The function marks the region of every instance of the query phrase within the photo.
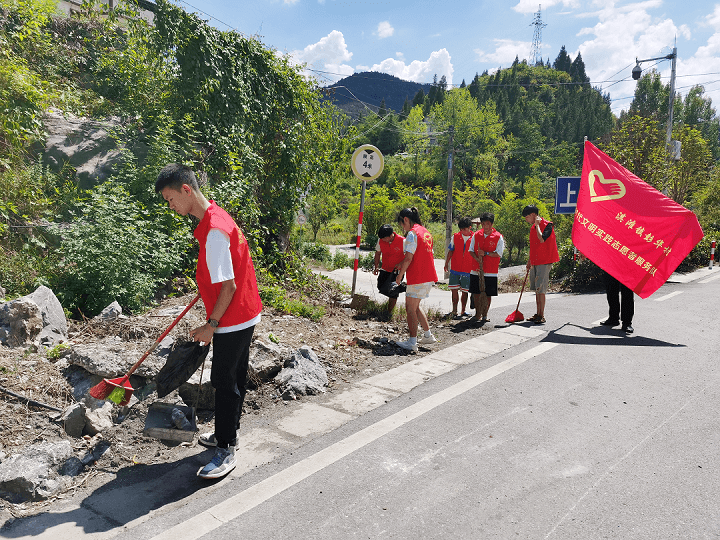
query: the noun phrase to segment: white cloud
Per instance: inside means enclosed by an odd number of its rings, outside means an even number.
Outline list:
[[[438,51],[432,52],[428,60],[424,61],[415,60],[408,64],[401,60],[389,58],[378,64],[373,65],[369,70],[391,74],[405,80],[424,83],[432,81],[434,75],[437,74],[438,79],[444,75],[449,85],[452,85],[452,78],[454,69],[452,64],[450,55],[447,50],[444,48]]]
[[[291,5],[295,4],[300,0],[283,0],[283,3],[287,5]]]
[[[394,33],[394,29],[388,21],[384,21],[379,23],[376,34],[377,34],[379,38],[383,39],[384,38],[391,37]]]
[[[352,59],[353,53],[349,52],[342,32],[334,30],[321,39],[317,43],[309,45],[301,51],[297,50],[291,52],[290,55],[293,63],[298,64],[306,63],[308,68],[325,71],[335,75],[326,75],[333,79],[337,79],[353,74],[354,68],[346,63]],[[312,76],[318,76],[306,71],[305,75]]]
[[[404,53],[400,52],[396,52],[395,55],[396,58],[400,60],[404,60]]]
[[[520,13],[536,13],[539,4],[541,4],[543,9],[546,9],[555,5],[561,5],[566,8],[578,8],[580,4],[578,0],[545,0],[541,2],[537,0],[519,0],[518,4],[512,9]]]
[[[531,42],[517,41],[506,39],[495,39],[495,51],[491,52],[486,52],[479,49],[474,50],[480,62],[487,62],[506,67],[512,64],[517,56],[521,60],[528,58],[531,50]],[[542,48],[549,48],[549,46],[545,46]]]
[[[648,0],[643,2],[639,2],[618,6],[611,2],[603,4],[599,11],[581,15],[586,18],[597,18],[598,22],[594,26],[582,28],[577,35],[589,37],[574,51],[567,51],[574,58],[580,51],[589,76],[593,84],[607,89],[615,99],[633,97],[636,84],[629,76],[636,58],[643,59],[664,56],[672,52],[673,36],[679,36],[690,39],[690,30],[686,25],[678,26],[670,18],[656,18],[651,15],[650,10],[662,7],[662,0]],[[631,99],[621,99],[613,102],[612,108],[616,114],[629,107]],[[665,77],[669,77],[670,61],[661,62],[655,68]],[[654,62],[642,63],[643,70],[649,69]],[[611,84],[622,79],[629,80]]]

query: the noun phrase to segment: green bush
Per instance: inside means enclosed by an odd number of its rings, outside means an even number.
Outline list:
[[[190,244],[187,230],[179,223],[171,233],[166,233],[167,223],[163,227],[163,221],[169,217],[164,209],[160,214],[153,214],[132,199],[122,186],[106,183],[91,191],[88,198],[78,203],[69,228],[55,229],[61,237],[61,252],[64,259],[63,273],[53,287],[64,307],[72,311],[80,311],[88,316],[94,316],[115,300],[131,312],[138,311],[151,302],[158,285],[169,278],[179,265],[184,251]]]
[[[559,246],[560,261],[553,266],[551,272],[551,279],[561,279],[563,288],[578,292],[596,290],[600,289],[604,287],[603,276],[603,271],[589,259],[580,258],[576,261],[574,260],[574,249],[571,241],[568,239]]]
[[[259,288],[260,297],[265,307],[271,307],[281,312],[310,319],[317,322],[324,316],[326,310],[321,306],[315,306],[297,299],[288,299],[286,290],[279,286],[260,285]]]
[[[329,262],[332,260],[332,256],[328,247],[324,244],[309,242],[307,242],[301,245],[301,252],[302,256],[320,262]]]
[[[337,250],[333,258],[332,263],[333,269],[352,267],[354,266],[354,258],[352,258],[345,252],[341,250]]]
[[[705,266],[709,264],[711,248],[711,241],[720,239],[720,232],[712,228],[708,228],[703,231],[705,235],[703,238],[680,264],[676,270],[680,272],[688,272],[701,267]],[[716,255],[715,260],[717,261],[717,255],[718,251],[716,246]]]

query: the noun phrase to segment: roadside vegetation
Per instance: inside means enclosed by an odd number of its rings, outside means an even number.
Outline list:
[[[158,0],[153,26],[141,19],[131,1],[110,12],[104,4],[89,0],[70,18],[57,14],[54,0],[0,0],[0,235],[0,283],[9,298],[29,293],[42,283],[52,288],[71,317],[93,316],[115,299],[130,313],[142,312],[156,300],[159,291],[171,295],[193,275],[195,252],[191,223],[176,216],[152,190],[156,174],[167,162],[184,162],[196,170],[207,195],[228,210],[242,227],[252,248],[265,305],[316,320],[323,316],[325,299],[343,294],[309,271],[310,263],[330,269],[352,265],[352,260],[340,251],[332,256],[326,245],[354,243],[360,204],[360,185],[349,169],[350,154],[359,144],[374,143],[386,156],[384,173],[367,188],[362,243],[373,249],[379,225],[393,222],[400,208],[415,205],[434,238],[436,257],[444,258],[448,150],[453,136],[454,215],[474,217],[491,210],[507,243],[502,265],[523,264],[527,256],[527,228],[520,209],[531,202],[556,224],[562,254],[554,276],[575,288],[594,284],[598,270],[589,262],[574,263],[570,238],[572,217],[552,214],[555,177],[580,175],[584,136],[641,177],[696,213],[707,236],[680,267],[684,270],[707,263],[710,242],[720,230],[719,120],[701,86],[676,96],[673,138],[682,141],[683,159],[670,163],[663,143],[669,90],[652,70],[638,82],[635,99],[619,119],[612,115],[609,97],[590,85],[581,56],[572,59],[563,47],[554,62],[532,66],[517,59],[510,68],[476,75],[469,84],[450,89],[444,79],[436,80],[427,95],[421,90],[396,113],[381,106],[352,121],[332,105],[316,82],[303,77],[299,68],[255,38],[218,30],[165,0]],[[82,188],[72,167],[51,167],[41,156],[46,135],[42,116],[50,110],[93,119],[119,118],[118,146],[127,150],[109,181]],[[372,268],[371,254],[360,260],[361,268]],[[298,226],[300,212],[307,221]]]

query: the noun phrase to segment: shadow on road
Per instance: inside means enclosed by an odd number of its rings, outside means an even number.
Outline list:
[[[673,343],[637,335],[631,335],[625,334],[620,328],[594,327],[586,327],[570,323],[566,323],[557,329],[549,331],[547,336],[540,340],[542,342],[548,342],[562,344],[593,345],[606,346],[655,347],[687,347],[683,344]],[[559,333],[568,326],[577,328],[584,331],[590,335],[571,335]]]
[[[197,470],[208,462],[213,453],[211,449],[175,462],[149,465],[136,465],[119,470],[115,479],[99,487],[82,501],[79,508],[74,508],[65,512],[48,512],[14,520],[0,529],[0,536],[4,538],[30,537],[40,535],[49,529],[71,524],[83,530],[85,534],[105,532],[116,529],[120,529],[130,522],[166,505],[185,499],[195,493],[213,486],[221,480],[209,481],[196,477]]]

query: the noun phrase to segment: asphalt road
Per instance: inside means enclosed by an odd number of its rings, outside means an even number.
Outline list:
[[[495,330],[480,340],[417,359],[425,375],[418,383],[407,383],[413,371],[397,371],[358,387],[359,396],[371,396],[384,387],[388,397],[362,414],[334,418],[336,427],[286,446],[278,439],[279,453],[271,454],[272,441],[255,452],[265,452],[266,458],[217,483],[198,484],[187,476],[197,463],[177,463],[154,473],[164,481],[128,478],[51,514],[18,521],[0,532],[6,538],[181,539],[214,538],[350,538],[615,539],[720,538],[720,429],[720,373],[718,369],[720,268],[666,284],[648,300],[636,299],[635,334],[630,336],[598,325],[608,312],[604,295],[556,295],[548,300],[544,327],[525,323]],[[320,424],[327,415],[318,406],[310,420]],[[299,420],[291,429],[302,436]]]

